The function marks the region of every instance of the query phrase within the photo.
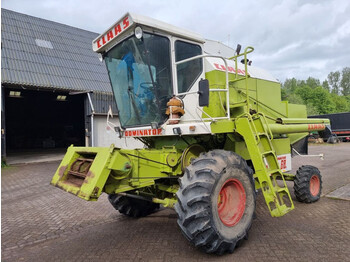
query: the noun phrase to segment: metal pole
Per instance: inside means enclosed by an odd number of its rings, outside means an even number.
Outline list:
[[[94,108],[90,94],[91,93],[87,93],[88,98],[92,112],[91,115],[91,146],[93,147],[95,146],[94,139],[94,116],[95,112]]]
[[[230,119],[230,115],[229,98],[229,88],[228,71],[228,67],[227,62],[225,58],[221,56],[206,54],[202,55],[200,55],[185,59],[175,62],[175,66],[184,63],[197,59],[208,57],[218,58],[222,59],[225,65],[226,70],[225,71],[225,85],[226,89],[222,89],[222,91],[226,90],[226,99],[227,115],[227,119]],[[182,93],[184,94],[188,93],[186,92],[187,93]]]
[[[268,126],[273,134],[282,134],[297,133],[301,133],[315,131],[321,131],[325,130],[326,126],[325,124],[292,124],[288,125],[274,124],[269,124]]]

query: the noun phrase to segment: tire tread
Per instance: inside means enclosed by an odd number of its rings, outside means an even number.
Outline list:
[[[294,191],[296,199],[300,202],[307,203],[312,203],[318,201],[320,197],[322,188],[322,180],[320,172],[316,167],[309,165],[302,165],[297,171],[294,182]],[[316,196],[312,196],[310,192],[310,180],[313,175],[317,175],[319,177],[320,183],[320,191],[318,195]]]
[[[180,180],[180,188],[177,193],[178,201],[175,206],[175,210],[178,215],[178,224],[186,238],[193,244],[207,253],[215,253],[220,255],[227,252],[232,253],[237,246],[247,237],[247,233],[253,220],[253,215],[250,219],[243,235],[237,236],[233,239],[228,240],[223,238],[214,228],[211,219],[211,193],[215,182],[226,169],[228,165],[231,167],[238,168],[244,171],[248,175],[254,192],[254,186],[253,171],[240,156],[232,152],[221,150],[214,150],[209,152],[201,154],[197,159],[193,160],[190,166],[186,168],[184,176]],[[255,193],[254,195],[254,210],[255,208]]]
[[[144,200],[132,198],[130,197],[112,194],[108,196],[108,198],[113,207],[121,213],[127,216],[136,218],[140,217],[144,217],[149,215],[159,209],[159,204],[157,204]]]

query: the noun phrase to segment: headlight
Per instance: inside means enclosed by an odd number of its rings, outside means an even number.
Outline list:
[[[141,27],[136,27],[134,32],[137,39],[141,39],[143,35],[143,31],[142,31]]]

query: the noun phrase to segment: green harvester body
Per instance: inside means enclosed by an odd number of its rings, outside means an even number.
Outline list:
[[[255,77],[250,74],[248,55],[254,50],[249,46],[243,52],[232,57],[223,59],[216,57],[222,64],[213,63],[217,70],[204,69],[201,79],[209,82],[209,104],[205,106],[198,106],[198,98],[201,93],[196,90],[181,96],[178,91],[173,93],[182,99],[187,96],[193,96],[192,103],[185,102],[185,113],[191,105],[199,107],[200,116],[197,120],[182,122],[182,117],[177,124],[170,124],[168,119],[152,128],[149,122],[145,132],[136,132],[137,128],[127,127],[116,128],[121,137],[134,133],[146,146],[141,149],[132,149],[116,148],[113,144],[108,148],[70,146],[51,182],[55,186],[88,201],[96,201],[103,192],[109,195],[117,194],[142,199],[168,207],[174,207],[177,201],[176,192],[180,189],[179,180],[183,175],[186,168],[202,153],[217,149],[234,152],[243,158],[254,171],[255,190],[261,189],[268,208],[273,217],[282,216],[294,208],[293,202],[286,181],[294,180],[294,175],[286,172],[287,168],[279,163],[279,156],[291,156],[294,145],[306,141],[309,131],[324,131],[329,125],[329,119],[307,119],[306,106],[293,104],[281,100],[281,87],[279,83],[259,76]],[[202,53],[196,56],[176,61],[172,59],[172,67],[176,68],[189,61],[201,60],[202,67],[207,67],[210,56]],[[135,27],[142,25],[136,18],[129,15],[130,29],[125,29],[131,36]],[[177,82],[176,75],[180,72],[173,69],[173,83]],[[123,112],[118,103],[118,95],[114,90],[121,117]],[[126,26],[125,18],[116,25]],[[199,125],[208,129],[198,133]],[[112,69],[108,68],[113,86]],[[125,37],[115,41],[119,43],[126,41]],[[108,49],[101,50],[102,55],[108,54]],[[141,28],[146,31],[150,24]],[[154,70],[149,66],[149,71]],[[231,67],[226,63],[231,63]]]
[[[171,136],[150,138],[153,148],[137,149],[126,149],[116,148],[112,144],[110,148],[92,147],[69,147],[67,152],[52,180],[51,184],[86,200],[96,201],[102,192],[113,194],[131,192],[150,197],[153,202],[159,203],[172,208],[176,200],[175,194],[178,188],[177,178],[183,175],[183,152],[192,145],[211,143],[211,137],[226,138],[221,143],[222,149],[235,152],[246,160],[252,161],[255,172],[254,176],[256,189],[262,188],[265,199],[272,216],[282,216],[294,207],[282,172],[277,161],[277,155],[291,154],[291,145],[305,138],[313,125],[318,125],[316,130],[321,131],[329,124],[329,119],[307,119],[305,106],[293,104],[281,100],[281,89],[280,84],[264,80],[250,78],[249,75],[241,76],[232,73],[229,78],[229,95],[231,118],[211,121],[212,134],[208,135],[185,136],[186,142],[182,141],[178,142],[178,136]],[[220,99],[224,99],[223,95],[218,93],[210,93],[210,105],[205,108],[205,113],[213,118],[226,116],[226,112],[218,106]],[[210,84],[210,88],[225,87],[225,72],[213,71],[205,75]],[[86,159],[92,160],[87,173],[80,176],[76,175],[81,171],[78,167]],[[231,58],[237,63],[238,57],[246,57],[247,51],[237,57]],[[283,186],[277,185],[277,180],[283,181]],[[289,206],[285,205],[284,201],[287,196]],[[290,181],[292,175],[286,174]],[[250,110],[253,114],[248,113],[248,106]],[[288,123],[288,119],[294,120]],[[158,182],[166,180],[166,183]]]

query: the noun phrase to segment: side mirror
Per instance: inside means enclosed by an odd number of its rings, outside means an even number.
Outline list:
[[[209,81],[206,79],[201,79],[199,82],[199,92],[198,90],[199,98],[199,106],[204,107],[209,105]]]

